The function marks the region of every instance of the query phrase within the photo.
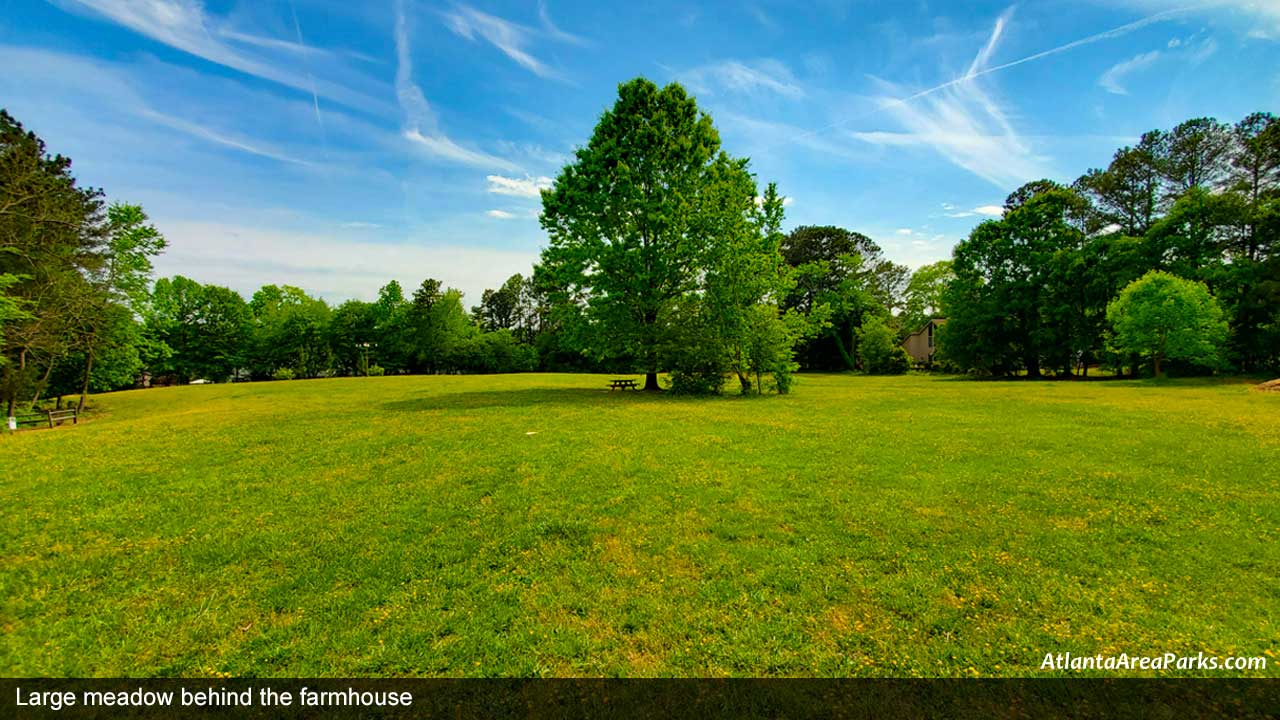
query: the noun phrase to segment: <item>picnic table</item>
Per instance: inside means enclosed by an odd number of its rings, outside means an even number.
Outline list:
[[[615,379],[610,382],[610,390],[611,394],[615,390],[620,389],[625,391],[626,389],[639,390],[637,381],[629,379]]]

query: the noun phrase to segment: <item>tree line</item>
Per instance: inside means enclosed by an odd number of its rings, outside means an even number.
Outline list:
[[[1156,369],[1167,354],[1184,373],[1205,371],[1274,372],[1280,369],[1280,124],[1271,114],[1255,112],[1231,127],[1208,117],[1189,120],[1168,131],[1149,131],[1134,145],[1117,150],[1107,168],[1091,169],[1069,186],[1045,179],[1027,184],[1007,197],[1004,217],[981,224],[954,249],[950,278],[940,298],[938,311],[949,319],[939,336],[941,357],[956,369],[999,375],[1085,374],[1092,364],[1137,372],[1142,366]],[[1142,341],[1131,316],[1159,304],[1201,304],[1205,308],[1183,319],[1201,326],[1196,335],[1208,343],[1168,355],[1153,314],[1147,313],[1146,331],[1155,335]],[[1144,303],[1114,305],[1129,285],[1156,273],[1147,285],[1163,289]],[[1208,300],[1191,302],[1198,288],[1209,294]]]
[[[1149,133],[1070,185],[1038,180],[1010,194],[1001,219],[984,222],[954,249],[953,258],[914,270],[890,261],[867,235],[834,226],[803,226],[783,233],[785,200],[773,183],[759,188],[746,160],[728,155],[710,118],[677,83],[661,87],[641,78],[619,85],[618,98],[542,197],[547,246],[530,274],[513,276],[468,311],[459,292],[429,278],[407,295],[397,281],[386,283],[372,302],[350,300],[334,306],[291,285],[264,285],[247,300],[236,291],[178,276],[152,281],[152,259],[165,248],[165,239],[136,204],[107,203],[101,191],[77,185],[69,159],[48,153],[41,139],[0,110],[0,390],[11,416],[19,402],[133,386],[142,378],[161,383],[417,373],[556,371],[643,372],[646,389],[658,390],[660,374],[678,392],[719,393],[732,381],[741,393],[787,392],[798,369],[904,372],[911,362],[899,342],[934,317],[948,318],[939,332],[940,362],[950,369],[996,375],[1086,374],[1096,364],[1130,369],[1167,362],[1181,370],[1265,371],[1280,368],[1280,124],[1259,112],[1230,127],[1205,118]]]

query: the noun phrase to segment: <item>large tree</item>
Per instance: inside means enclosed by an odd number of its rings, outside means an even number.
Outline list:
[[[244,367],[251,337],[253,318],[247,304],[239,294],[225,287],[205,285],[181,276],[159,279],[155,284],[147,316],[148,331],[170,348],[171,354],[157,361],[153,367],[154,374],[171,376],[181,382],[199,378],[221,381],[229,378],[239,369]]]
[[[1159,271],[1151,271],[1126,287],[1108,307],[1107,316],[1114,329],[1114,343],[1121,351],[1139,354],[1152,360],[1154,374],[1158,377],[1163,374],[1162,362],[1172,359],[1214,368],[1221,363],[1221,352],[1228,330],[1222,311],[1205,285]]]
[[[18,397],[30,397],[56,361],[86,337],[80,330],[90,301],[96,302],[102,298],[90,298],[87,278],[105,264],[107,231],[101,191],[80,187],[71,172],[71,159],[48,153],[44,142],[4,111],[0,109],[0,276],[3,280],[7,321],[0,325],[0,353],[6,360],[0,364],[0,391],[11,416]]]
[[[1091,169],[1072,186],[1093,202],[1095,222],[1089,230],[1098,231],[1112,225],[1117,226],[1119,231],[1130,236],[1139,236],[1146,232],[1156,220],[1162,204],[1159,159],[1164,140],[1159,130],[1144,134],[1136,146],[1122,148],[1116,152],[1110,164],[1105,170]]]
[[[886,259],[878,245],[864,234],[833,226],[800,226],[783,238],[781,253],[793,271],[794,285],[784,303],[788,309],[807,315],[817,311],[827,313],[828,320],[819,324],[826,331],[812,337],[801,350],[800,356],[804,365],[812,369],[852,369],[856,367],[856,334],[867,313],[888,311],[900,304],[902,291],[907,281],[909,270]]]
[[[1039,377],[1045,365],[1061,368],[1071,366],[1070,350],[1080,344],[1071,340],[1071,332],[1080,325],[1061,316],[1083,312],[1083,305],[1075,303],[1063,286],[1061,272],[1054,273],[1064,254],[1080,250],[1086,236],[1072,219],[1080,216],[1082,201],[1078,194],[1055,184],[1034,183],[1012,194],[1003,220],[981,223],[954,251],[953,269],[956,277],[945,296],[949,323],[939,340],[944,357],[958,366],[1003,375],[1022,369],[1031,377]]]
[[[733,205],[748,213],[755,185],[739,181],[748,170],[720,150],[720,138],[710,119],[680,85],[674,83],[662,88],[640,77],[620,85],[615,105],[603,113],[588,143],[576,151],[574,160],[561,171],[552,188],[543,191],[541,224],[550,237],[541,262],[563,304],[580,299],[582,320],[590,329],[576,334],[583,348],[600,358],[633,361],[646,373],[645,390],[657,391],[663,344],[671,329],[664,320],[685,297],[697,290],[708,248],[727,232],[722,205],[728,185],[752,192]]]

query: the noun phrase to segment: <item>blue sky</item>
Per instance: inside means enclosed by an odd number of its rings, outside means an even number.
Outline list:
[[[1019,3],[832,0],[809,2],[452,2],[305,0],[53,0],[0,0],[0,104],[73,161],[77,176],[115,199],[142,203],[171,243],[157,270],[250,292],[263,283],[290,283],[329,299],[370,298],[391,277],[410,287],[431,276],[464,291],[470,304],[513,272],[527,272],[543,244],[536,193],[584,142],[621,81],[637,76],[684,83],[710,113],[730,154],[749,157],[760,182],[775,181],[788,198],[787,225],[834,224],[867,233],[896,261],[915,266],[942,258],[1017,185],[1042,176],[1068,182],[1144,132],[1206,114],[1231,123],[1253,110],[1280,110],[1280,1],[1049,0]]]

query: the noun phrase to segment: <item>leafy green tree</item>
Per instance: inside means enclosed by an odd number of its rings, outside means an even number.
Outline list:
[[[253,317],[248,305],[239,294],[227,288],[212,285],[206,286],[181,276],[159,279],[154,286],[147,316],[148,331],[172,351],[152,366],[155,375],[175,377],[180,383],[199,378],[222,381],[231,377],[245,364],[245,355],[252,337]]]
[[[154,225],[148,223],[148,217],[141,206],[116,202],[107,208],[107,226],[108,236],[106,262],[99,279],[121,302],[134,311],[141,312],[149,298],[153,269],[152,259],[164,251],[168,243]]]
[[[1083,202],[1076,192],[1048,183],[1043,191],[1034,194],[1029,187],[1014,193],[1004,219],[982,223],[955,249],[953,267],[956,277],[947,290],[945,302],[948,325],[939,347],[945,361],[969,369],[1001,375],[1023,370],[1031,377],[1038,377],[1046,364],[1055,367],[1070,366],[1071,324],[1065,325],[1048,312],[1060,306],[1065,290],[1052,284],[1054,258],[1083,247],[1085,235],[1073,218],[1079,217]]]
[[[408,305],[401,286],[398,281],[393,280],[380,288],[377,300],[373,303],[373,313],[375,325],[375,355],[378,364],[386,372],[394,374],[411,371],[413,351],[410,342],[408,323]]]
[[[574,161],[562,170],[552,188],[544,191],[541,224],[550,237],[542,258],[543,273],[550,275],[560,303],[568,305],[581,296],[580,317],[590,331],[574,334],[587,352],[604,359],[632,360],[646,372],[645,390],[657,391],[662,348],[669,325],[663,317],[697,287],[707,249],[726,228],[722,200],[708,201],[727,192],[723,184],[746,187],[737,177],[746,174],[745,166],[720,151],[720,140],[711,120],[679,84],[661,88],[640,77],[619,86],[617,103],[603,113],[587,145],[576,150]],[[749,212],[750,195],[737,205],[741,214]]]
[[[903,374],[910,368],[910,357],[898,341],[898,334],[888,325],[882,316],[872,315],[865,319],[858,332],[858,352],[862,362],[862,369],[869,374]]]
[[[800,226],[784,238],[781,250],[786,261],[793,270],[794,286],[783,305],[790,311],[808,315],[816,311],[827,319],[817,324],[826,329],[805,342],[799,353],[803,367],[814,369],[852,369],[857,366],[854,349],[856,331],[867,313],[887,311],[898,305],[909,273],[908,269],[884,258],[882,251],[872,240],[864,235],[833,226]]]
[[[58,359],[71,350],[73,343],[85,336],[77,331],[71,315],[84,319],[85,279],[104,264],[106,231],[101,191],[79,187],[71,171],[71,159],[47,153],[45,143],[6,112],[0,110],[0,278],[4,278],[4,306],[8,308],[6,321],[0,324],[0,393],[11,416],[19,397],[31,397]]]
[[[742,393],[752,389],[751,374],[757,374],[756,391],[760,390],[759,374],[770,370],[761,370],[752,360],[752,347],[759,355],[761,343],[771,337],[781,344],[773,351],[790,359],[794,352],[786,333],[775,333],[760,320],[762,314],[779,315],[778,304],[793,287],[792,273],[781,255],[783,202],[775,184],[768,185],[763,196],[756,201],[754,180],[746,173],[745,161],[718,182],[721,217],[719,230],[708,249],[701,302],[707,306],[706,313],[727,354],[728,367],[737,375]],[[746,210],[737,203],[748,202]]]
[[[1192,189],[1211,189],[1221,184],[1227,174],[1232,146],[1232,134],[1230,129],[1213,118],[1195,118],[1179,124],[1164,137],[1163,152],[1158,160],[1163,176],[1169,185],[1168,192],[1171,197],[1175,198]]]
[[[335,371],[344,375],[367,375],[372,359],[376,357],[378,348],[377,315],[375,304],[356,300],[348,300],[333,310],[327,328],[327,340]]]
[[[30,318],[29,314],[22,310],[21,298],[8,296],[5,290],[23,280],[21,276],[10,274],[0,275],[0,335],[2,337],[7,323]],[[0,354],[0,367],[4,366],[9,360]]]
[[[1280,120],[1270,113],[1257,112],[1247,116],[1233,127],[1234,143],[1230,153],[1231,175],[1237,189],[1245,193],[1251,203],[1256,204],[1270,192],[1280,187]]]
[[[1113,343],[1119,351],[1135,353],[1151,359],[1155,376],[1162,376],[1162,362],[1172,359],[1212,368],[1221,365],[1221,352],[1228,330],[1221,308],[1203,283],[1188,280],[1160,271],[1150,271],[1141,278],[1128,285],[1108,307],[1107,316],[1114,329]]]
[[[313,378],[325,374],[332,365],[328,337],[328,326],[331,310],[322,299],[309,297],[302,289],[292,286],[265,285],[255,293],[248,304],[254,321],[252,347],[248,360],[249,369],[255,378],[273,378],[277,370],[284,368],[291,370],[296,378]]]
[[[406,309],[404,330],[407,346],[410,352],[410,367],[414,372],[425,373],[444,372],[455,369],[451,362],[455,347],[477,334],[479,330],[473,324],[463,308],[461,293],[453,288],[443,289],[439,281],[427,278],[414,293],[413,298]]]
[[[1116,225],[1123,234],[1130,236],[1140,236],[1146,233],[1158,217],[1162,204],[1159,158],[1164,140],[1159,130],[1144,134],[1137,146],[1118,149],[1106,170],[1091,169],[1072,186],[1092,201],[1095,219],[1089,230],[1095,233],[1110,225]]]
[[[903,311],[901,317],[901,329],[903,333],[913,332],[921,328],[931,319],[939,315],[942,305],[944,293],[954,278],[951,261],[945,260],[922,266],[913,272],[904,292]]]

